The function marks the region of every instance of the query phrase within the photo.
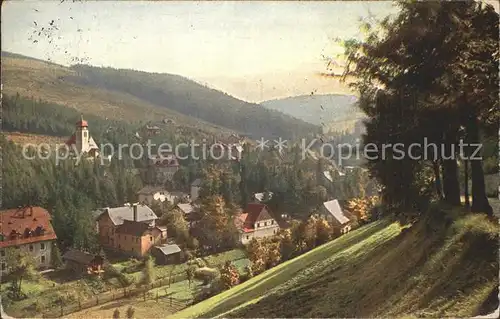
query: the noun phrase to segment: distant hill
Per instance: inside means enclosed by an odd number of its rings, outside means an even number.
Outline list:
[[[330,94],[324,95],[305,95],[261,102],[260,104],[270,109],[279,111],[315,125],[319,125],[323,127],[327,130],[338,131],[351,130],[356,122],[363,117],[362,112],[355,107],[357,97],[350,95]]]
[[[318,127],[274,110],[267,109],[257,104],[247,103],[222,92],[206,87],[179,75],[151,73],[129,70],[96,67],[84,65],[78,65],[67,67],[8,52],[2,52],[2,76],[4,93],[12,95],[18,94],[73,108],[83,113],[97,115],[111,119],[131,121],[161,121],[166,118],[172,119],[179,125],[185,125],[213,131],[232,131],[258,138],[263,137],[276,137],[281,136],[287,138],[301,136],[317,132]]]

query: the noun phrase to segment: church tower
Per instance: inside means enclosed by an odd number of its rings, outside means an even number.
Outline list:
[[[89,150],[89,139],[88,122],[83,119],[83,115],[82,114],[81,120],[76,123],[76,129],[75,134],[76,142],[75,140],[76,147],[79,152],[88,152]]]

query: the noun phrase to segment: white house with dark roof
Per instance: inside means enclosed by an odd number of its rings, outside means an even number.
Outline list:
[[[337,199],[335,199],[323,203],[323,204],[319,212],[319,216],[324,218],[334,226],[334,228],[338,228],[341,234],[348,233],[351,229],[351,222],[349,218],[345,215]]]
[[[239,233],[238,240],[243,244],[247,244],[254,238],[258,239],[276,235],[280,229],[278,222],[269,214],[268,208],[265,204],[257,203],[249,203],[244,211],[236,216],[234,221]]]

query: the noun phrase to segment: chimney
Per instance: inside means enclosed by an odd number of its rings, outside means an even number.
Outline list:
[[[136,222],[137,220],[137,204],[134,204],[133,207],[133,221]]]

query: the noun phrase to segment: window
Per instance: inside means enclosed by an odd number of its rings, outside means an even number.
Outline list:
[[[247,241],[249,238],[248,234],[246,237]]]
[[[45,263],[46,257],[45,259],[45,255],[42,255],[41,258],[41,263]]]
[[[274,225],[274,220],[272,220],[271,223],[271,225]]]
[[[6,264],[5,263],[1,263],[1,270],[4,271],[6,270]]]
[[[5,250],[0,250],[0,256],[3,257],[5,256]]]
[[[33,250],[33,245],[29,245],[29,251],[32,252]]]
[[[40,243],[40,248],[41,250],[45,250],[45,243]]]
[[[85,138],[87,137],[87,132],[83,132],[84,139]]]
[[[260,223],[257,223],[257,227],[260,227]]]
[[[150,241],[152,242],[153,241],[153,237],[151,235],[150,237]]]

